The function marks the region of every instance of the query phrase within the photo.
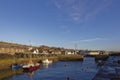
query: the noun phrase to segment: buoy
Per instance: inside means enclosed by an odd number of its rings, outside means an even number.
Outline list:
[[[64,67],[68,66],[66,65],[65,63]]]
[[[67,80],[70,80],[69,76],[68,78],[67,76]]]

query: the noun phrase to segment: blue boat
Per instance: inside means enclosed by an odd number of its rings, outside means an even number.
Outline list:
[[[14,64],[12,66],[12,70],[17,70],[22,68],[22,65]]]

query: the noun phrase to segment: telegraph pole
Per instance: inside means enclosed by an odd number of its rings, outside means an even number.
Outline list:
[[[74,47],[75,45],[75,55],[76,53],[77,47],[77,43],[75,43]]]

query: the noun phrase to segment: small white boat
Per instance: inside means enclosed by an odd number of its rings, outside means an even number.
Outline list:
[[[53,62],[54,61],[46,59],[41,62],[44,64],[49,64]]]

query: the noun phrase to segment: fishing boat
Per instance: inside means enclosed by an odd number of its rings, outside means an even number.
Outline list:
[[[21,69],[23,65],[22,64],[18,65],[17,63],[13,64],[12,65],[12,70],[16,70]]]
[[[44,64],[49,64],[53,62],[54,61],[46,59],[41,62]]]
[[[40,64],[38,63],[34,64],[32,60],[28,62],[28,64],[22,66],[24,72],[32,72],[40,68]]]

